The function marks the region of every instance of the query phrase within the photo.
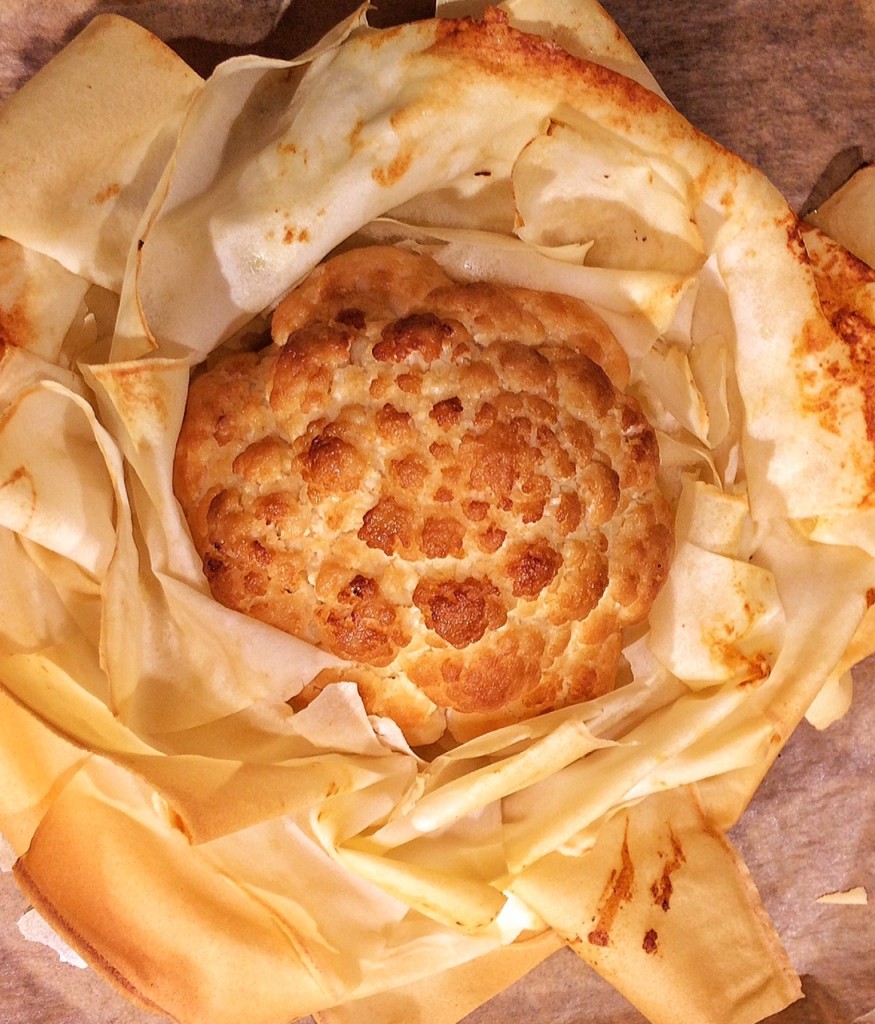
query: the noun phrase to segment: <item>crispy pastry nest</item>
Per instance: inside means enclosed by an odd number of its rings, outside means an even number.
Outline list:
[[[16,876],[32,901],[94,965],[141,1003],[187,1023],[274,1024],[318,1012],[328,1021],[387,1020],[398,1006],[449,1024],[563,944],[571,947],[655,1022],[735,1024],[768,1016],[799,996],[800,984],[743,866],[725,836],[801,718],[827,724],[848,706],[848,668],[873,651],[873,271],[819,231],[801,224],[771,184],[676,113],[601,8],[518,0],[477,19],[436,19],[375,33],[360,11],[298,61],[229,60],[205,83],[148,33],[120,17],[99,17],[3,109],[0,125],[0,249],[4,338],[0,366],[0,767],[0,828],[17,854]],[[457,630],[438,609],[440,578],[410,567],[455,564],[486,624],[521,614],[514,633],[548,652],[576,537],[564,471],[597,489],[600,444],[618,478],[605,480],[612,517],[628,498],[637,513],[597,527],[608,540],[607,620],[597,610],[554,628],[623,630],[623,684],[602,695],[492,729],[424,759],[390,718],[368,714],[342,655],[364,635],[341,625],[371,586],[333,577],[334,549],[301,533],[308,585],[330,603],[300,627],[318,646],[214,600],[173,487],[173,466],[192,373],[226,351],[244,352],[274,309],[331,252],[380,242],[424,253],[436,261],[435,290],[452,309],[412,331],[398,325],[424,311],[377,309],[318,328],[293,297],[277,317],[277,349],[231,359],[273,376],[278,403],[324,402],[328,378],[357,397],[303,423],[286,449],[262,428],[234,457],[260,475],[271,462],[291,465],[314,507],[349,515],[358,558],[386,562],[374,615],[397,619],[381,660],[414,660],[413,607],[443,682],[422,699],[449,706]],[[537,327],[567,314],[531,291],[568,295],[597,311],[629,361],[617,391],[576,352],[546,348]],[[642,514],[640,578],[656,575],[665,518],[652,494],[653,456],[623,458],[657,437],[658,483],[676,524],[670,572],[641,622],[626,627],[624,530]],[[411,372],[440,343],[438,393],[416,424],[427,432],[429,460],[404,442]],[[539,457],[505,509],[491,488],[489,430],[502,434],[526,466],[540,427]],[[467,318],[502,287],[527,327],[480,341]],[[347,493],[364,447],[385,458],[386,477]],[[196,496],[193,533],[214,543],[216,526],[210,487]],[[485,516],[442,478],[460,468],[481,482]],[[630,415],[633,400],[651,425],[624,449],[613,423]],[[541,593],[550,627],[521,621],[528,595],[556,567]],[[483,421],[462,461],[442,461],[440,444],[463,446],[478,413]],[[466,366],[484,377],[488,404],[461,388]],[[584,420],[593,437],[592,459],[568,441]],[[237,588],[256,598],[266,579],[250,567]],[[226,545],[239,502],[222,479],[226,517]],[[491,714],[480,700],[450,709],[460,719]],[[507,388],[492,378],[533,378],[534,389]],[[532,432],[510,431],[520,400]],[[265,381],[240,408],[264,409]],[[604,402],[605,419],[583,416],[588,401]],[[513,569],[517,543],[539,554]],[[467,353],[453,364],[448,337]]]

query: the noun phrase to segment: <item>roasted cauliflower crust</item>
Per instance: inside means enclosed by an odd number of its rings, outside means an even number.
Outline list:
[[[655,435],[635,401],[612,383],[599,361],[621,385],[629,373],[624,353],[601,320],[586,305],[566,297],[482,283],[454,284],[430,258],[388,246],[352,250],[323,264],[277,308],[273,320],[273,344],[258,352],[235,354],[198,376],[192,384],[175,460],[174,485],[216,599],[335,653],[349,664],[322,672],[299,698],[305,704],[331,680],[355,680],[370,713],[392,717],[414,746],[438,741],[447,728],[456,740],[604,693],[615,685],[623,630],[645,618],[668,570],[673,544],[671,511],[657,487],[658,450]]]

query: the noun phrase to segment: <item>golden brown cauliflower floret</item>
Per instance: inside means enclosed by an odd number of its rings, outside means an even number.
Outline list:
[[[174,483],[215,598],[332,652],[350,663],[322,673],[300,696],[303,704],[333,680],[355,680],[369,712],[394,718],[412,744],[434,743],[448,730],[457,739],[604,693],[615,685],[624,628],[644,620],[667,573],[673,545],[670,509],[656,486],[658,453],[655,435],[635,402],[622,391],[629,370],[624,354],[602,321],[586,305],[566,297],[482,283],[456,285],[428,258],[386,246],[349,251],[321,266],[278,307],[273,320],[273,344],[257,353],[233,356],[194,379],[178,446]]]

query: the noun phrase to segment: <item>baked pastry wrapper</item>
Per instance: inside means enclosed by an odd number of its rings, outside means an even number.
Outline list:
[[[8,784],[0,806],[0,829],[19,854],[18,878],[36,905],[90,959],[143,1004],[185,1021],[383,1020],[392,999],[414,1000],[433,1021],[454,1021],[560,945],[569,944],[654,1021],[757,1021],[799,997],[799,984],[741,862],[724,836],[802,716],[828,725],[850,702],[849,667],[872,651],[873,533],[869,374],[875,274],[816,229],[802,226],[765,177],[690,127],[671,107],[603,11],[592,3],[549,5],[529,0],[503,5],[513,25],[559,39],[588,63],[513,33],[494,15],[482,27],[436,20],[375,34],[360,11],[298,61],[233,58],[204,83],[143,30],[117,17],[100,17],[4,108],[0,120],[0,313],[7,338],[0,367],[0,610],[0,757]],[[669,579],[646,624],[627,643],[628,679],[609,696],[491,733],[424,763],[390,722],[368,718],[351,683],[332,686],[295,716],[285,704],[330,657],[212,601],[171,489],[171,467],[191,366],[244,336],[310,268],[337,246],[387,240],[420,247],[455,275],[565,291],[590,301],[630,353],[633,386],[660,435],[664,486],[677,506],[677,549]],[[62,140],[48,154],[34,142],[41,136]]]

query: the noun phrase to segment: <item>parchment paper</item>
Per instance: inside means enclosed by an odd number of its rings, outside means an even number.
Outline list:
[[[707,7],[693,2],[610,0],[605,5],[648,64],[670,99],[694,124],[765,171],[800,212],[809,209],[862,161],[875,159],[875,65],[870,57],[875,39],[875,9],[860,0],[840,0],[830,5],[742,0]],[[818,896],[863,887],[875,899],[875,665],[871,661],[857,670],[855,702],[846,718],[821,733],[804,724],[786,748],[733,835],[803,981],[807,998],[773,1019],[784,1024],[853,1024],[875,1012],[875,913],[870,904],[818,903]],[[237,47],[286,57],[310,44],[354,3],[254,0],[238,4],[201,0],[173,3],[159,0],[109,4],[70,0],[33,5],[27,0],[8,0],[0,13],[0,94],[8,94],[100,10],[125,13],[167,39],[202,73]],[[0,874],[0,1024],[44,1021],[48,1024],[138,1024],[155,1018],[130,1006],[93,972],[64,961],[54,949],[25,938],[18,924],[28,908],[6,872]],[[513,1024],[524,1021],[630,1024],[644,1020],[572,954],[559,953],[467,1018],[468,1024]],[[378,24],[428,15],[431,4],[382,2],[372,20]]]

